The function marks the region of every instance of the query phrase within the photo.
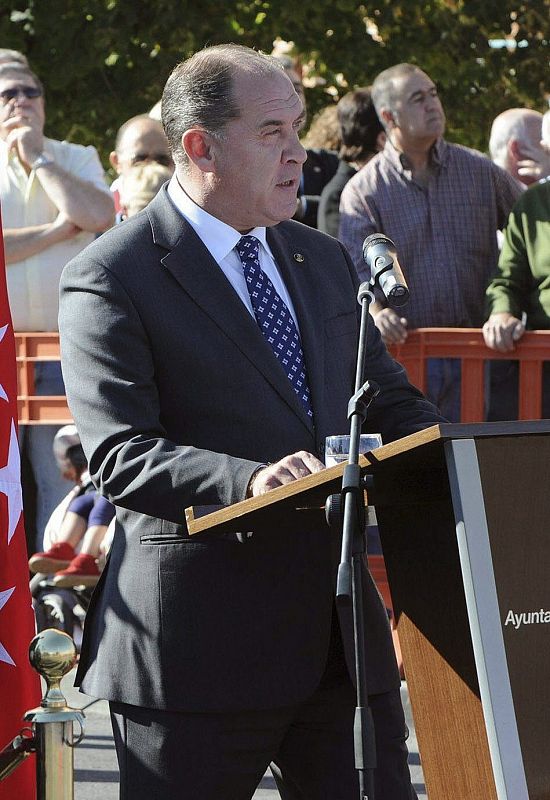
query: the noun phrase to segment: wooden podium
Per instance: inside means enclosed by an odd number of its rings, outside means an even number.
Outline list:
[[[365,469],[375,480],[368,501],[376,510],[429,800],[550,800],[550,737],[546,723],[550,710],[550,491],[545,487],[546,469],[550,469],[550,421],[464,425],[439,425],[385,446],[361,458]],[[316,514],[323,525],[322,506],[327,495],[338,490],[343,467],[339,465],[263,495],[201,517],[204,510],[188,509],[186,513],[190,534],[206,531],[249,531],[270,519],[298,525],[302,514]]]

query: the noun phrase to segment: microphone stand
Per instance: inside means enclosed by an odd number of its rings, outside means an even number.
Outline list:
[[[362,572],[366,555],[364,499],[364,486],[359,465],[359,445],[361,429],[366,419],[368,408],[381,389],[376,384],[368,381],[363,382],[369,306],[374,297],[367,282],[359,287],[358,300],[361,306],[361,317],[355,383],[355,392],[348,403],[348,418],[350,422],[350,444],[348,461],[343,474],[341,494],[329,497],[327,501],[327,520],[331,526],[342,526],[341,560],[338,570],[336,600],[342,605],[352,605],[354,638],[357,704],[354,721],[354,739],[355,763],[359,778],[360,800],[374,800],[374,770],[376,766],[375,735],[372,713],[368,705],[368,694],[366,671]]]

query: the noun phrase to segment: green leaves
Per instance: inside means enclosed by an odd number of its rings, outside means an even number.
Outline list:
[[[439,85],[448,119],[448,138],[484,150],[493,117],[505,108],[524,105],[546,111],[545,94],[550,94],[550,0],[531,0],[518,5],[517,0],[446,0],[382,0],[360,4],[353,0],[206,0],[70,0],[14,0],[11,12],[0,12],[0,42],[25,52],[47,89],[47,133],[57,138],[70,138],[99,148],[105,166],[119,125],[132,115],[148,111],[160,97],[165,82],[174,65],[205,45],[233,41],[271,52],[275,39],[294,42],[294,50],[307,70],[309,115],[343,95],[351,87],[370,84],[379,71],[398,62],[409,61],[421,65]],[[506,47],[490,47],[489,40],[506,42]]]

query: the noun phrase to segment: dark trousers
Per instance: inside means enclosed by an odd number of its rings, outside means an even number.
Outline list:
[[[295,706],[274,710],[233,713],[194,713],[163,711],[139,708],[119,703],[111,703],[111,715],[120,770],[120,800],[250,800],[268,765],[272,762],[282,797],[302,800],[357,800],[359,790],[354,758],[352,729],[355,704],[355,693],[350,680],[319,688],[307,701]],[[412,787],[407,763],[406,730],[399,690],[370,698],[376,730],[377,765],[375,777],[376,800],[414,800],[416,795]]]
[[[486,402],[487,410],[486,417],[487,421],[517,420],[519,412],[518,394],[519,390],[519,362],[515,360],[494,360],[488,362],[488,370],[486,374]],[[542,373],[542,402],[541,417],[545,419],[550,418],[550,362],[544,362]]]

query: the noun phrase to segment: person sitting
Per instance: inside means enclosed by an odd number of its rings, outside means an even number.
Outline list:
[[[96,584],[100,574],[97,562],[100,552],[100,546],[115,511],[112,504],[97,493],[90,479],[85,458],[75,425],[67,425],[60,429],[54,438],[53,455],[64,478],[75,481],[75,486],[54,511],[46,527],[44,539],[46,549],[33,555],[29,560],[29,569],[34,573],[54,574],[53,584],[62,587],[81,585],[92,586]]]

